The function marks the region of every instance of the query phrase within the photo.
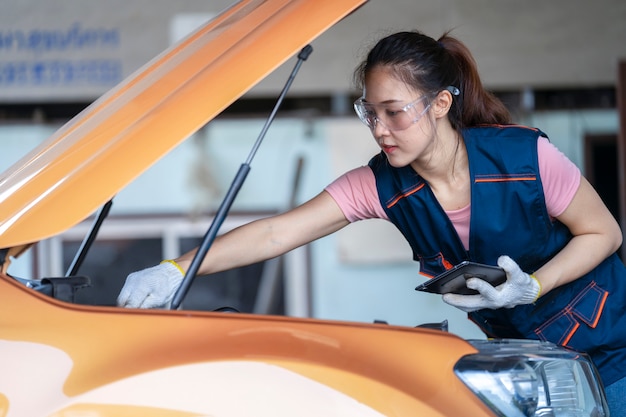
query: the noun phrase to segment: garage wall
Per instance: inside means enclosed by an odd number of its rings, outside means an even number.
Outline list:
[[[582,0],[525,1],[499,0],[370,0],[367,4],[324,34],[312,44],[315,50],[292,90],[294,94],[341,94],[351,90],[351,72],[372,42],[391,31],[418,28],[436,38],[447,30],[463,39],[474,52],[486,85],[495,89],[517,89],[527,87],[611,86],[615,84],[618,58],[626,57],[626,2],[619,0],[601,0],[593,2]],[[4,0],[0,17],[0,102],[43,101],[90,101],[106,91],[170,45],[173,41],[229,6],[231,0],[109,0],[102,2],[75,0],[56,0],[52,2],[37,0]],[[250,96],[271,94],[280,91],[290,64],[286,65],[250,92]]]

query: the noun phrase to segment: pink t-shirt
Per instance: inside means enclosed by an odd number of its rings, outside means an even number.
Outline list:
[[[545,137],[540,137],[538,141],[538,157],[540,174],[542,181],[548,214],[553,217],[557,217],[562,214],[571,202],[579,186],[581,177],[579,168],[559,150]],[[348,221],[353,222],[360,220],[377,218],[389,220],[378,198],[374,174],[368,166],[362,166],[346,173],[325,188],[337,203]],[[458,210],[446,212],[467,250],[469,246],[469,231],[471,204]]]

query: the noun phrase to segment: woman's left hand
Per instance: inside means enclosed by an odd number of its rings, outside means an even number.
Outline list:
[[[466,282],[466,286],[479,292],[475,295],[443,294],[443,301],[466,312],[470,312],[487,308],[491,309],[506,308],[512,308],[518,305],[525,304],[529,304],[535,302],[541,293],[541,285],[535,277],[524,272],[520,268],[517,263],[507,256],[501,256],[498,260],[498,265],[505,270],[507,277],[507,281],[499,286],[495,287],[480,278],[469,278]]]

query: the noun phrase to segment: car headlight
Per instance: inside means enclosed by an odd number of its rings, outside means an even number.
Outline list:
[[[546,342],[526,340],[503,340],[484,340],[470,341],[480,352],[462,358],[455,366],[455,372],[460,379],[490,407],[498,416],[517,417],[604,417],[609,415],[603,391],[596,368],[587,356]]]

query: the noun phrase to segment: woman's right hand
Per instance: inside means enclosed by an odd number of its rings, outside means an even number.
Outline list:
[[[170,308],[171,302],[176,291],[179,287],[184,277],[183,271],[172,261],[164,261],[161,264],[129,274],[117,300],[117,306],[131,308],[159,308],[166,309]]]

